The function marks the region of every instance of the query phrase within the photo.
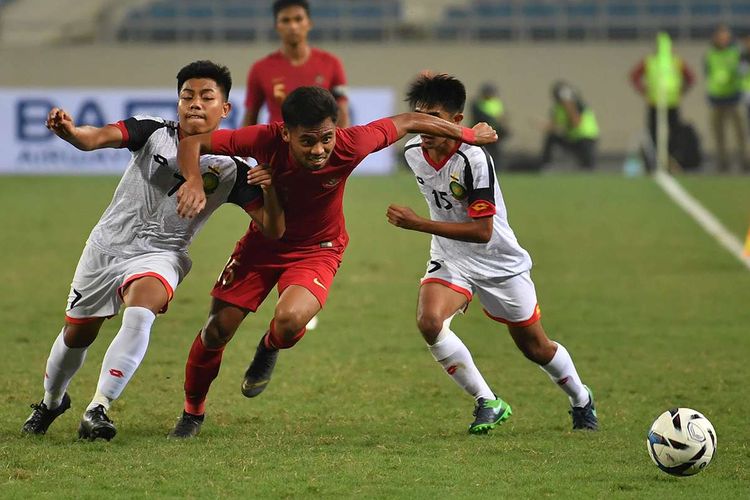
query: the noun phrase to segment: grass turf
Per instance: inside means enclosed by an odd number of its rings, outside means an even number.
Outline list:
[[[486,319],[477,303],[453,324],[493,388],[514,407],[510,421],[486,436],[467,435],[473,404],[435,364],[417,333],[414,320],[417,286],[428,256],[429,236],[389,227],[384,215],[388,202],[407,204],[426,214],[412,177],[402,174],[387,178],[354,178],[349,181],[346,214],[352,241],[319,325],[295,349],[282,353],[272,384],[262,396],[249,401],[239,394],[242,374],[273,311],[273,299],[247,320],[225,353],[222,370],[209,396],[206,422],[200,437],[187,443],[164,439],[181,410],[184,362],[192,340],[206,317],[210,287],[248,221],[239,209],[223,208],[211,219],[191,249],[194,269],[178,290],[168,314],[157,320],[145,362],[111,413],[120,432],[112,442],[76,442],[77,420],[94,391],[102,356],[120,321],[108,321],[69,390],[74,406],[40,439],[19,436],[30,403],[40,400],[45,359],[61,325],[68,286],[85,238],[108,202],[117,180],[112,178],[3,177],[0,181],[0,210],[4,215],[2,290],[0,305],[4,359],[0,389],[4,410],[0,416],[0,497],[343,497],[474,498],[495,493],[507,497],[737,498],[750,489],[747,379],[750,274],[665,197],[651,180],[600,176],[501,176],[512,227],[535,261],[534,276],[547,332],[570,350],[582,377],[595,391],[602,429],[597,433],[572,433],[566,399],[541,371],[523,358],[501,326]],[[657,470],[646,453],[645,434],[653,419],[672,406],[689,406],[704,412],[718,430],[718,452],[711,466],[695,478],[673,478]],[[686,184],[737,232],[750,181],[726,178]]]

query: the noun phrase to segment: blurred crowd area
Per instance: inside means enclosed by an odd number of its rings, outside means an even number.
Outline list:
[[[311,13],[316,25],[312,40],[368,42],[394,40],[424,40],[435,39],[487,41],[534,40],[629,40],[648,38],[660,29],[676,39],[703,39],[710,36],[717,24],[726,23],[736,30],[750,30],[750,3],[746,0],[381,0],[318,0],[311,3]],[[46,39],[45,34],[67,26],[70,38],[127,42],[172,41],[272,41],[275,35],[268,0],[57,0],[0,0],[0,8],[4,21],[0,35],[5,42],[35,38],[37,43]]]
[[[310,41],[340,56],[352,87],[391,87],[397,97],[397,112],[405,109],[399,97],[409,80],[424,69],[455,74],[468,86],[467,119],[492,121],[504,138],[493,153],[498,167],[513,170],[543,170],[547,168],[620,169],[635,173],[652,170],[656,136],[649,84],[655,84],[647,61],[655,55],[657,33],[670,38],[676,59],[672,71],[680,88],[678,104],[670,103],[670,149],[675,167],[693,171],[744,172],[750,168],[745,145],[750,137],[750,0],[312,0]],[[0,0],[0,86],[161,86],[172,81],[175,67],[199,56],[227,63],[241,86],[250,63],[279,46],[270,0]],[[716,34],[719,27],[728,33],[728,56],[716,55]],[[727,72],[731,74],[729,86],[716,83]]]

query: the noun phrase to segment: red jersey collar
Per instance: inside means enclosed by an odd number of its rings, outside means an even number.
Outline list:
[[[432,166],[438,172],[458,150],[462,143],[461,141],[457,141],[454,147],[439,163],[434,161],[429,155],[427,149],[421,148],[424,157],[428,164]]]

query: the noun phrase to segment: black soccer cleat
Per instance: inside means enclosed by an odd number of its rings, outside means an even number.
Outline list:
[[[253,360],[246,371],[244,377],[241,387],[241,391],[244,396],[250,398],[260,395],[265,389],[270,381],[278,356],[280,350],[274,349],[274,350],[266,348],[263,336],[257,348]]]
[[[167,437],[173,439],[187,439],[198,435],[204,420],[205,415],[195,415],[183,411],[182,415],[171,432],[169,433]]]
[[[512,410],[510,406],[501,399],[497,398],[493,400],[482,398],[478,398],[473,414],[476,418],[469,428],[469,433],[474,434],[485,434],[512,416]]]
[[[44,435],[47,431],[52,422],[70,408],[71,404],[71,400],[66,391],[60,404],[57,408],[50,410],[42,400],[39,404],[30,404],[33,411],[24,424],[22,428],[22,433],[40,435]]]
[[[593,395],[591,391],[588,387],[584,386],[589,394],[589,402],[583,407],[571,407],[569,413],[572,417],[573,427],[574,430],[589,430],[594,431],[598,430],[598,420],[596,410],[594,404]]]
[[[86,439],[93,441],[99,438],[110,440],[116,435],[116,428],[114,424],[107,415],[103,405],[99,405],[85,412],[81,420],[78,430],[78,435],[79,439]]]

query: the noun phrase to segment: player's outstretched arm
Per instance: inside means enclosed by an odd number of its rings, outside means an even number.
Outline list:
[[[389,223],[397,227],[426,233],[461,241],[477,243],[486,243],[491,240],[493,229],[493,217],[476,218],[466,222],[453,222],[435,221],[421,217],[414,212],[411,208],[392,204],[388,209],[386,215]]]
[[[76,126],[71,116],[65,110],[55,107],[49,111],[45,126],[59,137],[68,142],[80,150],[85,151],[90,151],[103,148],[112,148],[119,147],[122,143],[123,138],[122,133],[119,128],[109,125],[104,127],[82,126]]]
[[[496,131],[483,121],[470,128],[459,125],[440,118],[422,113],[410,112],[390,117],[397,130],[399,138],[411,133],[415,133],[437,136],[461,141],[475,145],[484,145],[497,141],[498,137]]]
[[[284,212],[272,182],[272,167],[266,163],[255,167],[249,170],[247,178],[249,184],[258,185],[263,191],[264,203],[262,207],[250,212],[251,216],[260,229],[262,234],[270,239],[278,239],[282,237],[285,231],[285,219]]]
[[[200,155],[212,152],[211,145],[211,133],[188,136],[179,141],[177,155],[177,161],[181,174],[185,180],[177,193],[177,213],[182,217],[192,218],[202,211],[205,206],[206,201],[200,169]]]

